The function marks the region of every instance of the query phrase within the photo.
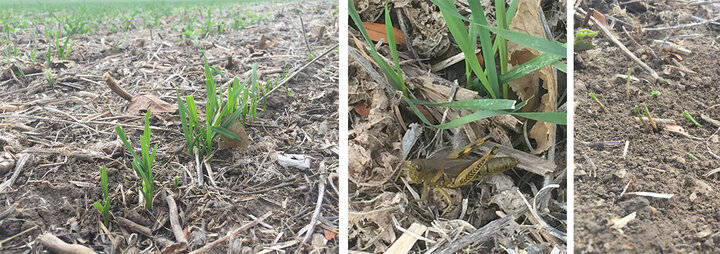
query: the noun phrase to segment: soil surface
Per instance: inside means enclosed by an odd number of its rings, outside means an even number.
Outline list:
[[[135,28],[122,32],[110,28],[119,19],[108,19],[91,33],[71,35],[73,47],[65,63],[42,64],[50,43],[32,30],[43,30],[42,23],[19,30],[11,37],[25,56],[35,47],[41,71],[16,76],[7,71],[13,66],[37,65],[27,57],[1,57],[0,103],[0,179],[11,184],[0,188],[0,212],[8,210],[0,219],[0,240],[16,237],[0,244],[0,253],[40,253],[45,248],[35,239],[43,233],[50,233],[64,241],[89,247],[98,252],[117,253],[159,252],[177,241],[171,229],[166,196],[172,196],[178,207],[180,224],[188,241],[188,250],[195,250],[245,225],[251,226],[211,249],[210,253],[239,253],[284,250],[294,252],[337,252],[338,214],[338,53],[334,50],[299,72],[283,87],[271,93],[258,109],[257,118],[247,118],[245,128],[251,140],[249,148],[244,152],[234,149],[215,151],[209,164],[213,178],[203,169],[204,185],[199,187],[195,158],[188,154],[177,113],[153,113],[150,123],[153,129],[150,143],[159,145],[154,166],[156,193],[151,212],[138,202],[140,180],[131,167],[132,158],[115,133],[115,126],[122,125],[130,141],[137,148],[142,134],[143,112],[126,112],[128,102],[111,91],[101,77],[107,72],[131,95],[152,94],[175,106],[178,90],[182,96],[193,95],[199,106],[199,117],[204,125],[205,80],[203,66],[203,51],[209,64],[217,67],[223,75],[215,75],[220,97],[225,97],[225,83],[235,77],[244,80],[250,76],[251,65],[257,64],[261,81],[281,80],[338,43],[337,1],[231,4],[208,8],[215,21],[231,24],[234,17],[248,13],[264,15],[238,28],[189,39],[180,37],[173,24],[181,18],[208,15],[206,6],[182,8],[160,19],[161,27],[147,28],[138,17],[131,21]],[[92,203],[101,199],[99,169],[102,165],[108,168],[111,215],[109,228],[101,228],[102,217]],[[311,157],[309,168],[285,167],[278,163],[277,154],[298,154]],[[145,235],[119,222],[121,217],[150,229],[150,235]],[[15,178],[16,160],[25,156],[30,158]],[[315,213],[320,185],[325,188],[319,213]],[[49,84],[44,73],[51,69],[54,82]],[[303,242],[312,220],[315,224],[308,240]],[[301,16],[307,33],[304,37],[300,22]],[[268,213],[258,224],[250,222]]]
[[[712,171],[720,166],[718,152],[720,148],[717,133],[720,126],[711,122],[720,118],[720,69],[717,64],[720,60],[720,24],[706,24],[688,28],[638,32],[642,29],[665,27],[698,22],[692,16],[708,18],[715,16],[720,6],[711,4],[691,5],[657,2],[647,5],[634,5],[620,8],[602,1],[592,1],[580,6],[585,10],[592,8],[637,27],[632,27],[618,23],[611,29],[623,44],[667,81],[655,80],[625,55],[605,36],[598,33],[596,49],[575,54],[575,228],[575,252],[580,253],[709,253],[720,251],[720,233],[720,200],[718,196],[720,176]],[[659,130],[652,133],[638,121],[633,106],[645,103],[651,115],[658,123]],[[665,40],[691,51],[686,54],[676,50],[665,51],[652,40]],[[626,75],[629,68],[633,68],[632,77],[639,79],[629,82],[629,101],[626,94],[626,79],[615,77],[619,74]],[[670,199],[629,194],[633,192],[647,192],[674,194]],[[608,108],[606,114],[589,96],[592,92]],[[686,109],[703,127],[696,126],[682,115]],[[594,142],[617,141],[600,147]],[[576,24],[582,24],[582,15],[577,15]],[[625,156],[625,142],[630,142]],[[675,124],[659,124],[674,120]],[[623,226],[620,218],[628,218]],[[598,30],[593,24],[589,29]],[[682,132],[670,132],[676,128]]]
[[[349,58],[349,204],[349,246],[350,250],[378,253],[400,246],[403,240],[416,239],[413,234],[423,237],[410,242],[409,253],[422,253],[437,251],[454,246],[474,232],[487,232],[486,238],[478,238],[463,246],[460,251],[474,253],[505,253],[509,250],[548,253],[554,249],[564,251],[565,243],[541,228],[527,210],[523,198],[532,202],[539,189],[551,182],[559,184],[559,188],[543,190],[546,196],[537,199],[540,208],[539,216],[553,228],[565,232],[565,151],[565,127],[557,127],[556,145],[551,151],[528,156],[540,164],[550,165],[545,177],[518,168],[490,176],[460,188],[444,189],[453,201],[447,213],[442,214],[448,204],[438,190],[431,190],[426,200],[417,201],[423,186],[412,181],[400,167],[405,161],[417,158],[431,158],[434,151],[447,152],[486,136],[510,150],[520,152],[530,151],[524,140],[522,122],[510,116],[493,117],[443,131],[424,125],[400,98],[400,93],[390,86],[365,49],[365,42],[351,19]],[[439,10],[430,0],[398,1],[388,6],[394,26],[405,31],[405,41],[413,43],[398,46],[403,76],[410,92],[419,98],[429,100],[427,94],[437,94],[435,102],[446,102],[454,79],[460,82],[460,92],[469,95],[463,99],[480,98],[479,93],[466,89],[464,63],[460,61],[442,70],[432,72],[430,67],[459,53]],[[371,0],[353,1],[362,21],[384,24],[383,1]],[[564,31],[564,5],[558,2],[542,5],[552,31]],[[427,106],[428,115],[442,116],[444,108]],[[446,122],[468,113],[449,109]],[[380,54],[391,60],[387,43],[377,46]],[[565,91],[564,75],[560,74],[557,84],[559,95]],[[476,158],[489,149],[491,145],[486,144],[469,157]],[[414,137],[409,150],[403,147],[403,137]],[[563,41],[563,32],[552,36]],[[490,10],[487,18],[492,20],[494,16]],[[487,225],[499,225],[488,230]],[[489,11],[493,6],[483,6]],[[557,105],[565,103],[561,98]]]

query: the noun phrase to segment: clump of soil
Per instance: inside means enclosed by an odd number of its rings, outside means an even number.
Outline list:
[[[30,159],[11,185],[0,191],[0,211],[15,209],[10,215],[0,219],[0,240],[18,236],[0,246],[3,253],[39,253],[43,249],[35,237],[46,232],[57,236],[63,241],[87,246],[96,251],[136,253],[145,250],[156,253],[175,242],[165,197],[172,195],[179,209],[179,220],[191,250],[198,249],[269,213],[265,218],[213,248],[211,252],[255,252],[280,249],[308,252],[312,250],[337,251],[338,203],[338,56],[335,50],[304,69],[261,102],[255,119],[247,119],[245,128],[251,141],[247,151],[227,150],[214,152],[210,163],[213,179],[203,170],[204,185],[198,187],[195,157],[188,154],[177,113],[153,113],[151,145],[159,144],[154,167],[156,190],[152,211],[148,211],[138,202],[140,181],[131,167],[131,158],[113,129],[120,123],[136,149],[142,132],[142,112],[126,112],[127,102],[109,89],[101,77],[108,72],[131,95],[152,94],[175,106],[178,91],[181,96],[193,95],[199,105],[200,119],[204,119],[205,83],[203,64],[203,51],[209,64],[222,72],[215,79],[223,97],[226,83],[234,78],[247,79],[253,64],[257,64],[261,81],[280,80],[309,61],[308,46],[315,58],[338,44],[337,5],[331,1],[302,3],[261,3],[192,9],[162,18],[163,28],[148,29],[135,19],[136,28],[126,32],[112,32],[105,26],[95,33],[71,36],[74,45],[65,66],[42,66],[40,72],[0,77],[0,148],[9,155],[0,154],[0,178],[11,179],[15,166],[4,166],[27,154]],[[269,18],[255,21],[238,30],[232,29],[196,39],[182,39],[170,24],[187,15],[208,15],[206,8],[218,19],[230,24],[235,14],[249,12],[266,14]],[[106,231],[98,225],[102,218],[92,203],[101,199],[99,169],[107,166],[111,203],[111,224]],[[33,39],[33,28],[16,32],[21,51],[38,48],[38,59],[47,52],[47,44]],[[277,163],[278,153],[307,155],[311,161],[309,168],[284,167]],[[0,67],[4,73],[16,66],[35,65],[27,59],[6,59],[2,57]],[[142,234],[123,223],[121,217],[149,229],[150,235]],[[325,179],[323,200],[317,214],[320,179]],[[53,85],[47,83],[45,68],[52,69]],[[303,242],[312,220],[315,224],[307,242]],[[306,41],[299,20],[302,15],[307,35]]]
[[[638,33],[643,29],[665,27],[697,22],[692,16],[709,18],[717,13],[718,6],[711,4],[689,6],[677,3],[634,4],[626,6],[618,6],[604,2],[588,2],[580,7],[586,10],[593,8],[606,14],[609,24],[614,19],[620,19],[611,30],[627,48],[660,74],[661,79],[656,81],[621,52],[619,48],[603,35],[598,34],[597,48],[575,54],[575,78],[575,251],[592,253],[701,252],[719,252],[716,241],[720,241],[717,190],[720,186],[718,174],[708,174],[719,166],[717,152],[720,147],[717,131],[720,126],[701,119],[701,114],[713,119],[720,119],[720,88],[717,84],[720,79],[720,70],[717,66],[719,47],[717,43],[719,25],[713,24]],[[673,120],[677,125],[661,124],[660,131],[651,134],[636,118],[633,107],[645,102],[652,117],[660,123]],[[687,53],[675,50],[663,50],[655,40],[666,41],[691,51]],[[653,192],[675,195],[668,199],[627,194],[631,192]],[[633,69],[629,101],[626,97],[626,79],[615,76],[627,74],[628,67]],[[606,114],[587,94],[593,92],[608,109]],[[686,109],[703,127],[697,127],[682,115]],[[635,217],[622,227],[614,226],[618,219]],[[613,145],[597,146],[595,142],[620,141]],[[576,23],[587,29],[580,16],[576,16]],[[623,157],[625,141],[629,142],[627,154]],[[679,127],[686,133],[669,131]]]

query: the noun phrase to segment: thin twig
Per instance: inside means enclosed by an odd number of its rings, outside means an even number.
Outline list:
[[[625,47],[608,29],[608,28],[603,25],[593,17],[591,15],[590,18],[594,23],[603,33],[606,36],[621,49],[621,51],[627,55],[632,60],[639,65],[645,70],[650,73],[651,76],[656,80],[661,79],[659,80],[664,80],[655,71],[636,56]],[[579,10],[577,12],[581,13],[585,11]]]
[[[493,221],[487,224],[481,228],[468,235],[457,241],[453,242],[447,246],[446,246],[435,253],[455,253],[459,251],[469,245],[474,244],[483,243],[491,239],[495,235],[499,233],[502,228],[504,228],[511,222],[514,215],[511,212],[504,217]]]
[[[324,197],[326,176],[326,167],[324,161],[321,161],[319,166],[320,168],[320,179],[318,185],[318,197],[315,209],[313,213],[311,221],[308,226],[308,230],[302,242],[303,245],[309,240],[313,232],[318,220],[322,206],[323,201]]]
[[[694,23],[685,24],[667,27],[651,28],[643,28],[643,31],[659,31],[668,30],[681,29],[688,28],[692,27],[709,23],[720,20],[720,16],[707,20],[705,20],[700,22]]]
[[[274,91],[281,87],[283,87],[286,83],[300,72],[319,59],[323,57],[335,49],[339,46],[339,43],[331,47],[320,55],[315,58],[311,61],[296,70],[286,78],[275,86],[275,87],[263,95],[258,101],[262,101],[266,97]]]
[[[206,253],[219,244],[225,242],[231,237],[238,233],[246,230],[254,226],[263,221],[272,215],[273,213],[272,211],[268,211],[263,215],[249,223],[242,226],[230,232],[226,235],[210,243],[199,249],[190,252],[190,254]]]
[[[303,33],[304,40],[307,48],[310,55],[314,55],[312,52],[312,51],[307,38],[307,34],[304,23],[302,16],[302,15],[303,14],[299,15],[300,20]]]
[[[144,126],[132,125],[121,123],[91,121],[75,122],[66,120],[49,118],[36,116],[16,115],[12,115],[0,114],[0,118],[16,118],[31,119],[36,120],[57,122],[76,125],[81,126],[84,124],[93,124],[106,125],[110,125],[114,126],[119,125],[123,127],[137,129],[141,130],[144,129]],[[157,130],[164,131],[172,133],[179,135],[184,135],[176,130],[173,130],[165,128],[150,126],[150,130]]]
[[[76,254],[97,253],[93,249],[77,244],[69,244],[60,239],[51,233],[48,232],[44,234],[37,237],[37,241],[44,246],[49,250],[54,253],[71,253]]]
[[[166,196],[166,201],[168,205],[169,215],[169,219],[173,233],[177,242],[181,242],[187,244],[187,240],[184,233],[179,221],[178,214],[178,209],[172,194]]]
[[[5,239],[1,241],[0,242],[0,246],[1,246],[5,243],[15,238],[33,230],[37,228],[38,226],[39,225],[34,225],[34,226],[23,231],[15,235]]]
[[[0,214],[0,221],[1,221],[8,216],[14,212],[15,212],[16,208],[17,208],[18,202],[16,202],[14,203],[4,211],[1,213]],[[0,245],[2,245],[1,243]]]
[[[0,193],[2,193],[8,188],[13,185],[18,176],[25,166],[26,163],[30,160],[31,156],[32,155],[28,154],[22,153],[24,154],[20,154],[15,166],[15,169],[11,177],[0,185]]]

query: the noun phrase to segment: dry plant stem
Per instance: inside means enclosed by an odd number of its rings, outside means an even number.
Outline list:
[[[431,72],[436,73],[445,69],[461,61],[464,61],[465,57],[463,52],[461,52],[457,54],[435,64],[431,66]],[[480,53],[481,51],[482,50],[478,49],[475,51],[475,55],[476,54]]]
[[[711,4],[720,3],[720,0],[712,0],[714,1],[697,2],[694,2],[687,5],[689,6],[706,5]]]
[[[219,244],[225,242],[231,237],[238,233],[246,230],[254,226],[263,221],[272,215],[273,213],[272,211],[268,211],[268,212],[256,219],[251,222],[240,227],[230,232],[226,235],[208,244],[201,248],[194,251],[190,252],[190,254],[206,253]]]
[[[365,58],[360,55],[360,51],[352,47],[348,47],[348,57],[360,65],[365,72],[377,82],[384,85],[385,90],[388,97],[392,97],[394,93],[394,89],[392,87],[384,77],[377,71],[372,67],[372,63]],[[404,127],[406,125],[400,125]]]
[[[707,20],[701,22],[685,24],[668,27],[652,28],[643,28],[643,31],[659,31],[668,30],[681,29],[688,28],[713,22],[720,20],[720,16]]]
[[[493,221],[487,224],[481,228],[457,241],[453,242],[441,249],[434,253],[446,254],[444,253],[455,253],[459,251],[467,246],[471,244],[476,244],[483,243],[489,240],[504,228],[509,225],[513,216],[512,212],[504,217]]]
[[[213,173],[210,163],[209,165],[209,160],[212,158],[209,156],[204,160],[203,165],[205,166],[207,173],[208,171],[208,176],[211,184],[213,187],[218,188],[218,187],[215,181],[214,172]]]
[[[318,198],[316,204],[315,210],[314,210],[310,224],[308,226],[308,230],[301,244],[305,244],[311,237],[318,220],[322,206],[323,199],[324,199],[325,188],[326,176],[327,178],[326,171],[326,167],[324,161],[320,161],[320,179],[318,185]]]
[[[11,240],[27,233],[37,228],[38,226],[36,225],[34,226],[29,228],[17,234],[5,239],[1,241],[0,242],[0,246],[1,246],[5,243]]]
[[[198,183],[197,187],[200,188],[202,188],[204,183],[203,182],[203,177],[202,168],[199,157],[199,149],[196,147],[194,147],[195,162],[196,162],[195,166],[198,179]]]
[[[418,236],[423,234],[428,228],[424,225],[414,222],[403,235],[400,236],[384,253],[408,253],[417,241],[416,235]]]
[[[169,214],[169,218],[171,225],[172,230],[174,235],[177,242],[188,243],[184,233],[179,221],[178,214],[178,210],[172,194],[166,196],[166,201],[168,205]]]
[[[132,125],[121,123],[106,122],[94,121],[86,121],[79,123],[71,121],[66,120],[49,118],[43,117],[32,116],[20,115],[10,115],[0,114],[0,118],[18,118],[38,120],[47,121],[57,122],[76,125],[81,126],[84,124],[91,124],[108,125],[115,126],[119,125],[123,127],[131,128],[136,129],[143,130],[145,126]],[[181,136],[184,135],[176,130],[173,130],[165,128],[150,126],[150,130],[157,130],[164,131]]]
[[[720,121],[714,119],[703,113],[702,115],[701,113],[701,119],[704,121],[709,123],[715,127],[720,127]]]
[[[301,14],[299,17],[303,34],[304,41],[310,55],[313,55],[312,51],[307,38],[307,34],[306,30],[302,16]]]
[[[630,142],[628,139],[625,143],[625,145],[623,151],[622,157],[625,158],[627,154]]]
[[[532,216],[528,218],[534,223],[541,225],[543,229],[545,229],[547,233],[561,240],[566,243],[567,241],[567,237],[566,233],[556,229],[551,226],[544,221],[535,208],[536,207],[535,202],[532,206],[525,198],[520,191],[521,190],[516,190],[519,195],[527,206]],[[542,191],[548,192],[554,188],[559,188],[559,184],[554,184],[543,187],[538,193],[542,193]],[[553,239],[546,236],[544,237],[548,239]],[[544,235],[545,231],[540,232]]]
[[[15,212],[16,208],[17,208],[18,202],[16,202],[14,203],[4,211],[1,213],[0,214],[0,221],[2,221],[2,220],[10,215]]]
[[[68,254],[95,254],[96,252],[89,248],[81,245],[75,244],[70,244],[66,243],[54,235],[50,233],[45,233],[42,235],[38,236],[37,241],[48,249],[55,253]]]
[[[101,220],[98,220],[98,225],[103,231],[113,245],[115,244],[115,240],[111,233],[104,224]],[[116,247],[115,245],[114,247]]]
[[[116,217],[116,220],[119,225],[126,227],[132,231],[135,232],[139,233],[148,237],[152,238],[152,230],[149,228],[138,224],[134,222],[123,217]]]
[[[110,74],[106,72],[103,76],[104,81],[105,81],[112,91],[114,92],[124,99],[128,101],[132,100],[133,96],[131,95],[118,85],[118,84],[115,80]]]
[[[692,16],[690,17],[696,20],[705,21],[707,21],[707,19],[696,16]],[[709,24],[720,25],[720,23],[716,22],[709,22],[711,23]]]
[[[403,34],[404,38],[410,38],[408,33],[409,29],[406,23],[406,20],[403,14],[401,9],[395,9],[399,25]],[[406,40],[405,42],[406,46],[413,55],[414,59],[416,63],[422,66],[425,65],[420,59],[419,55],[417,53],[414,49],[412,45],[412,40]]]
[[[455,79],[451,88],[450,93],[448,96],[448,100],[446,101],[450,102],[454,101],[458,86],[458,81],[456,80]],[[436,142],[436,146],[440,146],[442,142],[442,136],[444,129],[437,129],[433,138]],[[451,108],[446,108],[443,113],[443,115],[440,121],[440,124],[444,123],[444,122],[447,118],[448,113],[450,109]],[[439,139],[437,138],[440,137]]]
[[[590,164],[591,168],[592,169],[594,174],[590,176],[595,177],[596,177],[597,166],[595,164],[591,159],[591,158],[584,153],[581,153],[581,156]]]
[[[655,131],[659,130],[654,120],[651,116],[647,107],[646,104],[643,103],[642,105],[647,118]]]
[[[31,156],[30,154],[26,154],[22,153],[24,154],[20,154],[15,166],[15,169],[11,177],[0,185],[0,193],[4,193],[6,189],[13,185],[15,181],[19,175],[22,171],[28,161],[30,160]]]
[[[553,172],[552,174],[546,175],[544,180],[543,187],[546,187],[554,184],[558,185],[562,183],[562,181],[566,179],[567,173],[567,168],[563,168],[560,172]],[[537,206],[536,210],[541,211],[546,211],[547,208],[550,202],[551,194],[553,194],[549,191],[542,191],[537,194],[535,198],[535,205]]]
[[[325,56],[329,53],[331,52],[339,46],[339,43],[335,45],[330,47],[324,52],[320,55],[316,57],[311,61],[304,65],[305,66],[300,67],[292,73],[289,76],[279,83],[272,89],[266,93],[260,98],[259,97],[258,101],[261,101],[271,94],[273,92],[279,88],[284,86],[284,85],[301,71],[303,70],[313,63]]]
[[[594,23],[603,33],[606,36],[621,49],[621,51],[629,57],[637,64],[647,71],[656,80],[662,79],[655,71],[642,61],[625,47],[612,33],[608,28],[603,25],[592,16],[590,18]],[[579,12],[582,10],[578,10]]]

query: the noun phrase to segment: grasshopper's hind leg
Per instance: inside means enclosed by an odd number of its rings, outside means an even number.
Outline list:
[[[474,162],[467,168],[462,171],[455,179],[453,183],[448,187],[452,188],[456,188],[465,185],[469,184],[476,179],[483,177],[491,173],[487,169],[485,166],[499,151],[497,147],[494,147],[480,158]]]
[[[429,188],[428,184],[427,183],[423,183],[422,191],[420,199],[415,201],[417,201],[420,202],[425,200],[428,194]]]
[[[450,210],[452,207],[452,201],[446,191],[441,188],[442,187],[437,187],[438,192],[443,196],[447,203],[447,206],[443,211],[441,215],[443,215],[450,211]]]
[[[467,145],[463,147],[453,151],[447,156],[447,158],[452,159],[461,159],[466,157],[476,148],[480,146],[485,142],[486,138],[480,138],[474,142]]]

